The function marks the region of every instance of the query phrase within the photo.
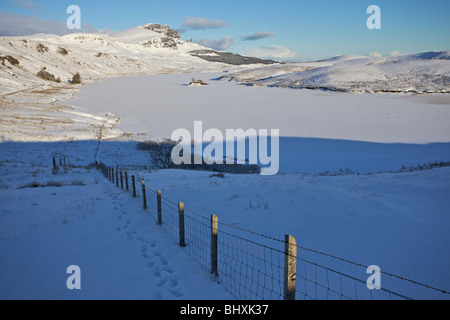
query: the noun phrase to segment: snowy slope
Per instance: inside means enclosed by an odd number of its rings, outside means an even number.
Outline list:
[[[201,59],[191,56],[188,52],[208,48],[192,43],[183,41],[177,37],[169,37],[163,34],[140,27],[136,27],[111,36],[104,34],[78,33],[61,36],[41,34],[23,37],[7,37],[0,39],[0,90],[0,94],[5,94],[37,86],[57,86],[57,83],[46,81],[35,76],[45,66],[49,72],[64,83],[71,78],[78,71],[84,81],[88,81],[111,77],[130,75],[177,73],[195,70],[200,71],[219,70],[227,65],[216,63],[209,63]],[[13,57],[18,63],[12,63],[5,57]]]
[[[150,215],[142,210],[141,203],[108,182],[94,169],[81,167],[77,168],[67,167],[56,174],[51,174],[51,166],[39,164],[34,158],[40,153],[55,151],[55,145],[33,144],[37,148],[18,147],[22,160],[26,149],[30,154],[25,163],[5,163],[5,156],[0,161],[0,171],[2,175],[0,202],[0,299],[37,299],[42,300],[113,299],[130,300],[229,299],[233,298],[182,250],[171,241]],[[67,290],[66,281],[69,276],[66,272],[67,267],[76,264],[81,268],[81,290]],[[54,185],[37,189],[27,187],[32,180]],[[85,144],[85,148],[76,148],[92,157],[94,149]],[[67,162],[77,161],[68,152]],[[17,206],[18,201],[22,202],[22,206]]]
[[[180,248],[164,228],[172,228],[164,210],[163,227],[156,226],[153,210],[142,210],[141,198],[133,199],[130,194],[114,186],[89,164],[93,162],[97,147],[95,141],[69,143],[5,143],[0,158],[0,299],[147,299],[152,300],[231,299],[236,298],[210,277],[209,271],[201,267],[186,254],[190,247]],[[219,217],[221,231],[227,224],[282,240],[285,233],[293,235],[301,246],[361,263],[379,265],[382,270],[443,289],[450,288],[450,279],[447,275],[450,266],[449,243],[448,191],[450,172],[448,168],[392,174],[324,176],[311,174],[291,174],[271,177],[226,174],[224,178],[211,177],[209,172],[174,170],[148,171],[143,169],[147,155],[130,142],[107,142],[99,150],[100,160],[126,168],[146,181],[151,188],[161,190],[166,199],[185,202],[185,208],[206,217],[213,213]],[[350,265],[301,249],[300,257],[364,280],[367,276],[366,270],[358,265]],[[382,286],[417,299],[449,299],[444,295],[412,285],[404,287],[405,282],[396,283],[387,275],[382,275]],[[78,264],[82,272],[80,292],[66,289],[66,267]],[[298,263],[298,291],[302,293],[306,285],[302,278],[307,271],[310,282],[317,278],[317,271],[303,263]],[[73,165],[52,172],[51,156],[64,157]],[[355,283],[344,282],[344,292],[354,298]],[[358,297],[364,299],[369,294],[365,286],[358,286]],[[261,237],[245,233],[245,238],[261,242]],[[328,294],[319,288],[319,299],[326,299]],[[149,193],[150,208],[154,207],[154,197]],[[339,291],[339,284],[331,281],[332,289]],[[47,187],[31,187],[35,181]],[[308,294],[314,297],[314,281]],[[187,233],[199,231],[188,227]],[[227,275],[219,274],[219,281]]]
[[[64,101],[74,96],[81,86],[68,83],[76,73],[80,73],[83,84],[95,82],[105,78],[155,74],[165,74],[230,70],[243,70],[237,66],[233,68],[224,63],[212,63],[191,55],[190,51],[208,49],[199,45],[181,40],[178,32],[167,26],[149,24],[109,35],[97,33],[75,33],[62,36],[43,34],[21,37],[5,37],[0,39],[0,140],[31,141],[51,141],[63,139],[97,139],[99,134],[104,138],[118,137],[122,133],[112,127],[120,121],[120,117],[110,113],[95,113],[86,109],[67,106],[55,106],[55,101]],[[61,82],[50,81],[39,78],[36,74],[43,68]]]
[[[249,70],[228,75],[222,78],[228,80],[234,80],[254,85],[296,88],[321,89],[336,91],[353,92],[401,92],[424,93],[450,93],[450,50],[441,52],[432,52],[388,58],[352,56],[345,56],[333,58],[317,62],[292,64],[285,66],[270,66],[249,71]]]

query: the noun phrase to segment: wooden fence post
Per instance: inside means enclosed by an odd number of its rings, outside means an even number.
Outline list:
[[[116,170],[116,186],[119,187],[119,173],[117,169]]]
[[[297,265],[297,246],[296,239],[289,235],[285,235],[285,255],[284,278],[284,300],[295,300],[296,281]]]
[[[178,206],[179,212],[179,231],[180,245],[181,247],[185,247],[186,246],[185,239],[185,234],[184,215],[184,203],[180,202],[179,202]]]
[[[128,177],[128,173],[129,172],[125,171],[125,177],[126,191],[129,191],[129,186]]]
[[[120,171],[120,179],[121,189],[125,188],[124,187],[123,178],[123,173],[124,172]]]
[[[111,168],[112,181],[113,185],[115,183],[114,172],[114,168]]]
[[[135,177],[136,176],[132,175],[132,184],[133,194],[133,198],[136,198],[136,188],[135,181]]]
[[[158,221],[158,225],[162,225],[162,205],[161,201],[162,195],[161,191],[158,190],[157,193],[157,209]]]
[[[216,215],[212,215],[211,218],[211,273],[215,275],[216,277],[218,274],[218,218]]]
[[[143,202],[143,206],[144,210],[147,210],[147,202],[146,197],[145,182],[146,181],[142,180],[142,186]]]

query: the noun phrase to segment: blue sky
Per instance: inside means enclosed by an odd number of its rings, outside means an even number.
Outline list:
[[[182,31],[182,38],[220,49],[244,54],[295,61],[319,59],[345,54],[368,55],[381,55],[385,56],[429,51],[450,50],[450,23],[448,17],[450,10],[450,0],[408,0],[277,0],[232,0],[222,1],[136,0],[121,1],[63,0],[2,0],[0,4],[0,35],[18,35],[45,31],[60,34],[68,31],[63,28],[69,15],[65,12],[69,5],[76,4],[81,8],[83,30],[90,31],[122,30],[152,22],[166,24]],[[381,9],[381,30],[369,30],[366,26],[366,22],[370,15],[365,12],[370,5],[378,5]]]

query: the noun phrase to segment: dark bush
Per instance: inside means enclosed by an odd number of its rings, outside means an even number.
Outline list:
[[[44,53],[49,51],[49,48],[42,44],[38,44],[36,50],[41,53]]]
[[[59,49],[58,47],[58,53],[64,56],[68,55],[70,53],[64,48],[60,47]]]
[[[221,178],[225,178],[225,174],[223,173],[214,173],[216,174],[212,174],[211,173],[210,178],[216,177]]]
[[[52,74],[47,71],[46,67],[43,67],[36,75],[40,78],[48,81],[59,82],[57,83],[61,82],[61,79],[59,77],[57,78]]]
[[[72,84],[81,84],[82,82],[81,77],[79,73],[77,73],[73,76],[72,80]]]
[[[16,66],[20,64],[19,60],[11,56],[0,56],[0,60],[2,61],[2,65],[6,66],[5,65],[5,61],[8,61],[11,65]]]

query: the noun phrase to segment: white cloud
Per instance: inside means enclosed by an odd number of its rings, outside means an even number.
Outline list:
[[[246,41],[255,41],[261,39],[270,37],[274,37],[275,35],[274,33],[268,32],[258,32],[244,37],[243,40]]]
[[[197,30],[215,29],[228,26],[232,25],[228,23],[223,21],[217,20],[210,20],[200,17],[187,17],[184,22],[182,26],[188,29]]]
[[[12,3],[13,5],[22,8],[29,9],[33,9],[37,6],[36,5],[34,2],[27,0],[13,0]]]
[[[287,48],[280,45],[273,45],[266,47],[262,47],[252,48],[247,51],[248,55],[260,58],[279,59],[283,60],[290,59],[297,57],[297,53],[294,52]]]
[[[370,52],[369,55],[371,57],[382,57],[382,54],[377,52]]]
[[[389,56],[390,55],[392,57],[396,57],[401,55],[400,51],[398,50],[394,51],[390,52]]]
[[[198,41],[198,44],[202,45],[202,46],[210,48],[221,51],[225,51],[227,50],[234,44],[235,40],[229,36],[225,36],[215,40],[213,40],[204,38]]]
[[[66,21],[48,20],[41,19],[37,17],[31,17],[23,16],[8,12],[0,12],[0,36],[23,36],[41,33],[61,35],[73,32],[67,28]],[[72,30],[75,32],[98,32],[91,24],[83,24],[81,30]]]

